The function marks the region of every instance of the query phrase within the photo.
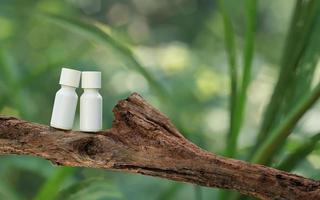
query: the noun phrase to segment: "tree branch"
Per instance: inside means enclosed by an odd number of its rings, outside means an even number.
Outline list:
[[[73,131],[64,131],[10,117],[0,116],[0,154],[24,154],[42,157],[60,165],[110,169],[159,177],[210,187],[215,187],[236,190],[243,194],[251,195],[263,199],[272,199],[285,200],[302,199],[315,200],[320,199],[320,182],[271,168],[222,157],[208,152],[201,149],[184,138],[167,117],[151,106],[138,94],[134,93],[126,99],[119,101],[113,110],[115,117],[112,128],[95,134]]]

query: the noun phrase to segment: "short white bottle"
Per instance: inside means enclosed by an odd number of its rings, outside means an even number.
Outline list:
[[[61,85],[61,89],[56,93],[54,103],[51,119],[50,126],[61,129],[67,130],[71,130],[73,126],[76,109],[78,98],[75,90],[79,85],[80,80],[81,72],[76,70],[66,68],[62,68],[59,84]]]
[[[102,97],[99,93],[99,89],[101,88],[101,72],[93,71],[86,71],[82,72],[82,88],[84,89],[84,93],[81,95],[80,100],[80,130],[86,132],[97,132],[101,130],[102,130]]]

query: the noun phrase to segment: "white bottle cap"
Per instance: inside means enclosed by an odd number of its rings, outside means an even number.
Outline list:
[[[101,72],[95,71],[86,71],[82,72],[82,88],[101,88]]]
[[[67,68],[62,68],[60,78],[59,84],[68,86],[75,87],[77,88],[79,85],[81,72],[80,71]]]

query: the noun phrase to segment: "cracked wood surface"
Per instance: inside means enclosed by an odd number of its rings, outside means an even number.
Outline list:
[[[297,199],[320,200],[320,182],[260,165],[251,164],[241,161],[218,156],[201,149],[183,137],[167,117],[151,106],[139,95],[135,93],[126,99],[119,101],[113,110],[115,118],[111,129],[92,134],[75,131],[65,131],[11,117],[0,116],[0,154],[18,154],[38,156],[49,160],[60,165],[96,168],[101,168],[160,177],[177,181],[186,182],[203,186],[230,189],[262,199],[293,200]]]

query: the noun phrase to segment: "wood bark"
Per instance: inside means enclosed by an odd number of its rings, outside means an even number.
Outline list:
[[[320,182],[261,165],[250,164],[245,162],[219,156],[201,149],[186,139],[175,127],[168,118],[150,105],[139,95],[135,93],[126,99],[119,101],[113,110],[115,118],[111,129],[92,134],[75,131],[65,131],[11,117],[0,116],[0,154],[21,154],[42,157],[60,165],[108,169],[160,177],[177,181],[186,182],[203,186],[230,189],[262,199],[292,200],[297,199],[320,200]]]

